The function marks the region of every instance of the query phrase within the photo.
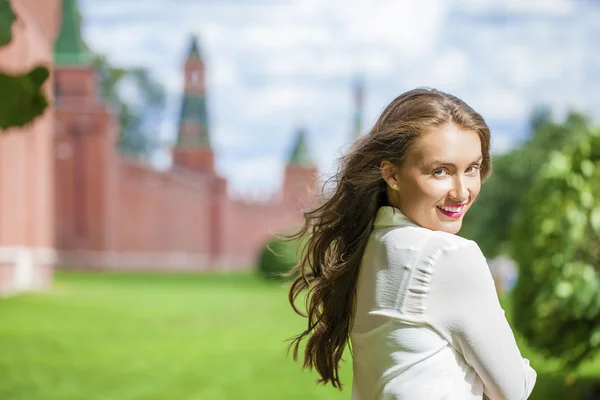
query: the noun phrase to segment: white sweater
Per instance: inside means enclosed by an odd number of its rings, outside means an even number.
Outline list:
[[[356,314],[351,332],[354,372],[352,400],[394,399],[399,400],[461,400],[482,399],[484,392],[492,400],[520,400],[528,398],[536,381],[536,373],[521,355],[496,293],[492,277],[484,257],[475,242],[448,233],[426,229],[413,223],[397,209],[385,206],[379,209],[374,228],[363,258],[357,288]]]

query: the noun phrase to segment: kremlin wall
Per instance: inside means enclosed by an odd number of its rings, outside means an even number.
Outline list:
[[[82,42],[75,0],[10,0],[16,13],[23,22],[13,28],[13,40],[8,46],[0,48],[0,69],[12,73],[24,71],[40,63],[52,68],[52,76],[46,88],[53,105],[26,129],[14,129],[0,134],[0,294],[45,288],[51,285],[54,268],[114,270],[208,271],[252,268],[255,264],[261,248],[277,232],[287,231],[302,222],[301,209],[313,201],[309,189],[315,185],[317,171],[310,158],[303,132],[299,132],[285,172],[282,191],[267,203],[249,203],[228,197],[227,181],[216,174],[207,116],[205,85],[205,66],[195,38],[191,41],[186,58],[182,63],[181,78],[184,82],[177,142],[172,151],[173,165],[169,171],[158,171],[137,159],[125,157],[117,151],[116,141],[119,136],[118,117],[100,95],[97,72],[92,68],[89,55]]]

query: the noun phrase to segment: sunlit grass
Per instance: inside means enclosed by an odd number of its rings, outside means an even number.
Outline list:
[[[330,387],[316,386],[316,374],[300,371],[300,366],[285,354],[285,339],[301,331],[305,322],[293,313],[287,302],[287,291],[282,285],[264,282],[250,274],[226,275],[162,275],[96,274],[62,272],[57,275],[54,287],[48,293],[23,295],[0,300],[0,400],[106,399],[115,400],[144,399],[216,399],[350,399],[351,363],[344,364],[342,374],[346,389],[341,393]],[[582,390],[600,375],[600,362],[588,365],[572,386],[565,386],[563,374],[525,348],[524,352],[541,375],[533,399],[576,399],[574,393]]]

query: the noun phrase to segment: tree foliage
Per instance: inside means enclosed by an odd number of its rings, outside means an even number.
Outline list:
[[[564,122],[558,123],[552,121],[549,110],[545,108],[537,108],[530,117],[531,137],[519,147],[507,153],[493,157],[493,168],[492,175],[484,184],[478,199],[466,215],[460,234],[477,242],[487,257],[494,257],[500,254],[512,254],[512,246],[510,232],[517,211],[528,197],[528,193],[541,168],[547,160],[548,154],[554,150],[560,150],[575,142],[590,125],[590,120],[580,113],[570,112]]]
[[[43,66],[36,66],[23,73],[5,73],[0,71],[0,131],[13,127],[22,127],[30,123],[36,118],[42,115],[48,104],[47,98],[43,92],[42,87],[50,75],[47,68]],[[12,8],[9,0],[0,0],[0,46],[4,46],[10,43],[12,39],[12,24],[16,21],[17,17]]]
[[[541,171],[516,218],[512,236],[514,244],[514,257],[519,266],[519,279],[513,295],[515,329],[522,333],[528,340],[530,344],[548,355],[561,358],[567,367],[576,367],[583,359],[591,356],[600,349],[600,129],[583,130],[576,143],[560,151],[552,152],[548,162]]]
[[[105,56],[96,53],[93,63],[94,67],[99,71],[100,80],[99,84],[104,99],[114,107],[119,116],[121,131],[118,145],[120,150],[126,153],[144,157],[148,157],[163,144],[159,137],[159,128],[161,124],[165,105],[165,92],[163,86],[155,80],[146,68],[124,68],[111,65]]]
[[[159,138],[159,128],[162,121],[166,98],[164,87],[152,76],[148,69],[140,67],[129,68],[119,67],[112,64],[105,55],[94,52],[87,43],[83,41],[84,46],[88,52],[92,54],[92,66],[98,72],[100,89],[103,99],[113,107],[118,115],[120,124],[120,134],[118,140],[118,147],[124,153],[144,158],[148,158],[158,149],[165,145]],[[78,25],[81,26],[82,20],[80,11],[76,3],[75,10],[78,20]]]

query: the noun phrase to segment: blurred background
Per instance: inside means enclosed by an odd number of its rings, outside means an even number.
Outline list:
[[[291,233],[302,221],[301,210],[318,204],[321,185],[335,172],[336,161],[360,135],[366,134],[384,107],[400,93],[419,86],[434,87],[460,97],[484,116],[492,131],[493,172],[458,234],[477,241],[487,258],[502,303],[522,351],[539,373],[532,399],[600,399],[600,115],[600,3],[590,0],[507,1],[485,0],[417,1],[369,0],[335,1],[313,0],[280,1],[0,0],[0,399],[349,399],[352,371],[349,352],[342,367],[344,391],[315,385],[316,376],[286,355],[286,339],[304,330],[306,322],[287,303],[287,283],[273,277],[294,265],[296,244],[273,240],[273,233]]]

